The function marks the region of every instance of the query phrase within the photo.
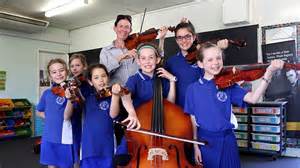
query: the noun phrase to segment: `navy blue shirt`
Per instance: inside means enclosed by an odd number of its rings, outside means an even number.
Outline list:
[[[61,97],[56,95],[52,93],[51,89],[48,89],[44,91],[36,108],[38,112],[44,112],[45,114],[45,123],[42,136],[43,140],[54,143],[61,143],[62,137],[62,129],[64,113],[65,108],[67,103],[67,99],[65,97]]]
[[[106,157],[113,158],[114,149],[113,126],[113,120],[110,116],[109,111],[110,111],[111,97],[105,98],[97,99],[94,91],[92,91],[83,95],[86,99],[85,104],[85,112],[83,116],[83,121],[82,144],[82,158],[93,157],[93,156],[102,157]]]
[[[175,75],[177,79],[176,86],[176,104],[184,108],[185,99],[185,95],[187,87],[192,83],[198,80],[200,76],[203,76],[203,72],[201,68],[200,69],[196,63],[192,65],[187,62],[185,58],[180,51],[177,54],[169,58],[166,62],[166,70]]]
[[[199,80],[193,83],[187,88],[185,106],[184,110],[185,112],[195,116],[196,121],[200,128],[210,131],[221,131],[234,128],[234,126],[230,121],[231,114],[232,110],[232,104],[239,106],[244,106],[247,104],[243,100],[244,96],[246,95],[247,91],[243,89],[238,85],[236,84],[223,90],[218,90],[214,81],[215,80],[207,80],[203,78],[199,78]]]
[[[134,107],[137,107],[142,104],[145,103],[153,98],[153,78],[152,78],[147,75],[142,73],[140,69],[136,74],[130,77],[129,78],[125,85],[131,93],[132,98]],[[168,96],[170,85],[168,80],[164,78],[162,78],[162,81],[163,97],[167,98],[166,97]]]

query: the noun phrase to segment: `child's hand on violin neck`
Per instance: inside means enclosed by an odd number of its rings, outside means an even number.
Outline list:
[[[271,63],[267,69],[267,71],[272,72],[272,73],[283,68],[284,64],[284,61],[277,59],[276,60],[272,60]]]
[[[112,87],[112,93],[116,95],[119,95],[121,91],[121,86],[120,85],[116,83],[116,85],[115,83]]]
[[[75,92],[71,89],[73,88],[68,88],[70,87],[66,88],[65,93],[65,97],[68,99],[72,100],[76,98]]]

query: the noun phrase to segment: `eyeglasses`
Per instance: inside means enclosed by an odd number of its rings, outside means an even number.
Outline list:
[[[176,39],[180,41],[184,40],[182,39],[187,40],[191,40],[192,36],[193,35],[188,34],[184,36],[176,36]]]

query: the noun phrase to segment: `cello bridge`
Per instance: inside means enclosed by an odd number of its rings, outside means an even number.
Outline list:
[[[153,160],[154,158],[154,156],[161,156],[162,158],[162,160],[168,160],[168,154],[166,150],[162,148],[151,148],[150,150],[149,148],[147,160]]]

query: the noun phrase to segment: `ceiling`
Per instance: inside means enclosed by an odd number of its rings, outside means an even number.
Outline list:
[[[64,29],[71,30],[92,25],[103,22],[114,20],[118,14],[127,14],[132,15],[140,13],[143,13],[145,7],[147,7],[147,11],[150,11],[160,9],[194,1],[195,0],[89,0],[90,3],[88,5],[74,11],[48,18],[45,17],[43,9],[47,6],[51,0],[0,0],[0,10],[8,12],[13,13],[24,15],[29,17],[33,17],[39,19],[47,20],[50,22],[50,26]]]

